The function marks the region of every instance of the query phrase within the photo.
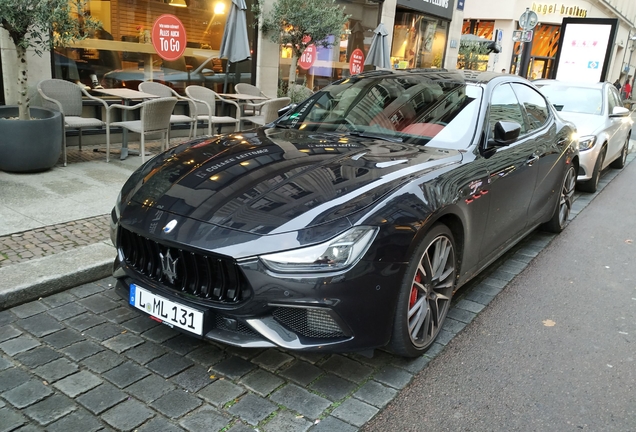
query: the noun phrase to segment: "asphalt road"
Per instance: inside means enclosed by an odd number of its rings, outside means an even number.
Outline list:
[[[361,430],[368,431],[562,431],[579,430],[602,431],[636,431],[636,203],[634,196],[636,181],[636,164],[629,164],[563,232],[476,317],[387,407]]]

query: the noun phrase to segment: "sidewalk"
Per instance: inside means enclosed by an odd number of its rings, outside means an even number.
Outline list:
[[[110,213],[123,183],[141,163],[141,158],[132,156],[123,161],[113,158],[107,164],[103,153],[93,152],[93,147],[85,145],[81,152],[76,148],[68,148],[68,167],[59,165],[49,171],[35,174],[11,174],[0,171],[0,219],[3,223],[0,227],[0,310],[106,277],[111,274],[115,251],[109,237]],[[151,154],[159,150],[159,142],[150,142],[146,147]],[[636,152],[636,140],[631,140],[630,152]],[[173,144],[188,138],[176,138]]]
[[[120,190],[125,181],[141,163],[141,158],[132,156],[122,161],[112,154],[110,163],[105,163],[105,153],[92,151],[97,146],[84,146],[82,151],[72,147],[68,149],[68,167],[59,165],[46,172],[31,174],[15,174],[0,172],[0,220],[4,221],[0,227],[0,310],[34,299],[102,278],[110,275],[115,252],[109,237],[110,213]],[[145,145],[149,152],[158,153],[160,146],[158,141]],[[179,142],[187,138],[175,138],[173,144]]]

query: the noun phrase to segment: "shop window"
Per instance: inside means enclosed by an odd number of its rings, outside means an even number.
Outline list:
[[[391,53],[391,61],[396,69],[419,68],[441,68],[442,66],[448,31],[448,23],[416,12],[407,12],[398,10],[396,14]]]
[[[126,87],[136,89],[139,83],[148,80],[162,82],[183,95],[186,86],[192,84],[202,85],[221,93],[226,77],[226,60],[219,59],[219,51],[231,0],[130,0],[124,1],[90,0],[86,12],[101,22],[102,27],[91,34],[85,40],[76,42],[65,48],[55,47],[53,62],[53,77],[77,82],[89,87],[102,86],[106,88]],[[180,59],[168,62],[159,57],[152,46],[151,33],[154,22],[162,14],[175,15],[184,25],[187,37],[185,53]],[[231,66],[228,78],[229,92],[237,82],[254,82],[251,75],[252,61],[248,60]],[[250,8],[254,0],[247,0],[247,21],[249,31],[254,18]],[[248,32],[250,46],[254,45],[253,32]],[[183,7],[174,7],[177,2]]]
[[[342,5],[346,14],[350,15],[350,19],[345,25],[342,34],[328,37],[329,43],[336,43],[329,48],[317,47],[316,61],[307,71],[298,65],[296,72],[296,83],[314,90],[318,90],[336,80],[350,76],[349,64],[351,55],[355,49],[360,49],[366,57],[373,35],[373,31],[378,25],[379,2],[371,0],[337,0],[336,4]],[[285,95],[289,84],[289,70],[291,65],[292,51],[290,46],[281,46],[279,65],[279,95]]]

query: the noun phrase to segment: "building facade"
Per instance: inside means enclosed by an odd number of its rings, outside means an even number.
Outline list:
[[[480,0],[466,0],[462,18],[462,35],[472,35],[491,40],[501,34],[501,53],[489,55],[487,66],[488,70],[516,73],[531,79],[552,78],[553,74],[562,22],[565,17],[586,18],[613,18],[618,20],[618,28],[608,70],[607,79],[613,81],[620,78],[622,83],[628,78],[633,80],[636,56],[632,57],[635,46],[632,37],[636,36],[636,2],[632,0],[568,0],[560,2],[554,2],[523,0],[510,0],[503,2]],[[534,29],[532,41],[526,43],[514,42],[512,38],[514,31],[519,30],[519,19],[527,9],[535,12],[538,16],[538,24]]]
[[[241,82],[256,84],[269,96],[280,94],[280,86],[288,79],[291,60],[290,48],[272,42],[254,24],[253,4],[258,0],[246,0],[249,38],[252,55],[250,60],[231,65],[227,74],[227,62],[218,55],[231,0],[89,0],[86,12],[101,22],[101,28],[93,32],[84,40],[76,42],[67,47],[59,47],[41,58],[34,56],[30,61],[30,82],[35,83],[41,79],[52,77],[80,83],[88,87],[136,87],[141,81],[152,80],[166,83],[181,93],[190,84],[206,85],[218,92],[232,91],[234,84]],[[351,55],[356,50],[366,57],[376,26],[382,22],[387,30],[392,62],[395,68],[417,67],[422,68],[448,67],[446,60],[448,39],[456,0],[335,0],[350,17],[340,35],[332,35],[332,48],[318,48],[315,61],[310,65],[300,65],[297,70],[297,83],[316,89],[351,74]],[[167,60],[158,55],[152,43],[153,23],[162,15],[175,15],[185,28],[184,52],[179,58]],[[7,104],[15,99],[14,50],[5,32],[0,29],[0,59],[4,63],[3,94]],[[275,0],[264,0],[263,12],[268,13]]]

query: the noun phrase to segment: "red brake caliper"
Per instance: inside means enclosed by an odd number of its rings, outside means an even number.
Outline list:
[[[417,295],[418,289],[415,284],[414,286],[413,284],[412,288],[409,301],[409,308],[413,307],[417,300]],[[419,272],[415,277],[415,282],[420,283],[421,281],[421,276]]]

